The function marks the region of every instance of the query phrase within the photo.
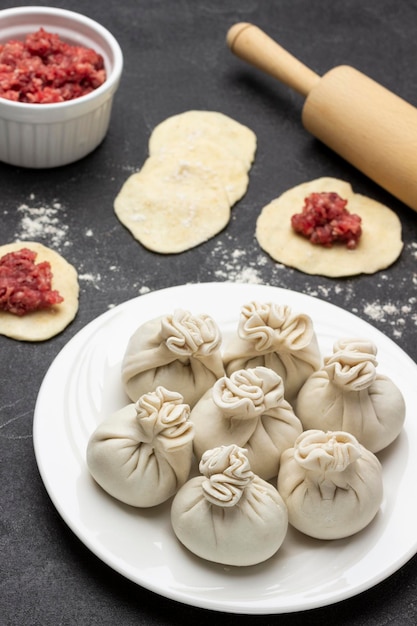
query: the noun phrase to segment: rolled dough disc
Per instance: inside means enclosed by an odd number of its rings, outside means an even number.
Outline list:
[[[159,160],[155,157],[149,157],[142,170],[132,175],[126,180],[114,202],[114,210],[119,219],[139,242],[150,250],[161,253],[179,253],[196,246],[220,232],[230,220],[230,204],[221,180],[215,172],[194,164],[180,163],[175,158]]]
[[[250,168],[255,156],[257,142],[255,133],[251,129],[222,113],[215,111],[191,110],[167,118],[154,128],[149,140],[149,155],[156,154],[167,146],[178,145],[176,146],[186,145],[198,148],[199,143],[207,140],[213,142],[224,149],[230,151],[232,155],[242,161],[247,170]]]

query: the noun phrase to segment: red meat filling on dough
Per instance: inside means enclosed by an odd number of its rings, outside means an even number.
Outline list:
[[[356,248],[362,232],[360,216],[350,213],[346,208],[347,200],[342,199],[336,192],[315,192],[306,197],[302,212],[293,215],[291,219],[292,228],[298,233],[309,239],[311,243],[321,245],[325,247],[330,247],[335,243],[344,243],[348,249]]]
[[[50,263],[46,261],[35,264],[37,253],[24,247],[19,251],[9,253],[0,258],[0,310],[9,312],[18,316],[22,316],[30,312],[48,308],[60,303],[64,300],[57,290],[51,290],[52,273]]]

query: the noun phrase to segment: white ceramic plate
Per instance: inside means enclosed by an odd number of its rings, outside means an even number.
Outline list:
[[[141,296],[108,311],[81,330],[64,348],[52,364],[41,386],[34,418],[34,446],[39,469],[48,493],[63,519],[88,548],[112,568],[136,583],[163,596],[191,605],[231,613],[262,614],[291,612],[324,606],[360,593],[392,574],[417,552],[417,508],[414,495],[417,470],[417,421],[410,415],[417,405],[417,365],[393,342],[373,327],[348,312],[318,299],[288,290],[266,286],[223,283],[210,283],[175,287]],[[139,324],[177,308],[212,315],[226,336],[235,330],[241,306],[253,300],[280,302],[312,317],[323,354],[331,352],[334,340],[343,337],[366,337],[375,341],[378,348],[379,371],[388,375],[401,388],[407,403],[407,415],[403,432],[393,444],[379,455],[383,466],[385,497],[380,513],[364,531],[348,539],[328,542],[310,539],[291,529],[278,553],[265,563],[247,568],[226,567],[201,560],[190,553],[178,543],[170,527],[168,503],[152,510],[142,510],[123,505],[106,494],[91,479],[85,461],[85,451],[90,434],[102,419],[128,402],[122,390],[120,379],[120,364],[129,338]]]

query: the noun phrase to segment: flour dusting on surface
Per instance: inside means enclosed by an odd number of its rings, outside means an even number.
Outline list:
[[[40,204],[36,202],[33,194],[30,195],[31,204],[25,203],[21,204],[17,209],[20,220],[16,231],[14,235],[15,240],[25,241],[29,241],[33,240],[43,242],[47,245],[57,248],[71,245],[67,238],[68,232],[68,226],[62,219],[65,215],[65,211],[60,203],[55,201],[50,205]]]
[[[254,250],[236,247],[238,243],[231,237],[227,240],[219,240],[213,249],[209,261],[213,268],[213,274],[216,280],[232,282],[258,284],[265,283],[265,267],[268,266],[269,276],[267,284],[285,289],[294,290],[330,302],[357,315],[366,321],[379,327],[394,339],[400,339],[407,330],[407,324],[411,321],[417,327],[417,296],[414,296],[414,288],[417,284],[417,270],[403,278],[401,284],[394,284],[389,269],[369,278],[375,282],[376,294],[373,289],[373,299],[369,300],[360,288],[358,292],[358,282],[355,277],[340,280],[307,276],[304,281],[299,272],[274,261],[261,252],[254,254]],[[417,243],[413,242],[405,246],[403,253],[417,260]],[[369,277],[361,277],[366,281]]]
[[[230,249],[220,240],[212,252],[212,257],[216,264],[216,268],[214,271],[214,275],[217,280],[240,283],[255,284],[262,284],[263,280],[259,268],[264,265],[264,259],[261,254],[257,259],[248,261],[246,250],[237,248]]]
[[[411,320],[417,327],[417,314],[415,311],[416,298],[411,297],[406,304],[388,302],[384,303],[379,300],[365,303],[363,309],[363,313],[372,321],[390,324],[392,328],[392,333],[395,338],[400,338],[408,320]]]
[[[92,284],[97,288],[99,288],[98,283],[100,283],[102,278],[100,274],[86,273],[79,273],[78,277],[80,281],[84,281]]]

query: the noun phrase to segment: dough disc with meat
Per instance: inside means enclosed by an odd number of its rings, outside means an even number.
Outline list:
[[[401,224],[399,218],[391,209],[372,199],[358,193],[354,193],[350,184],[336,178],[325,177],[301,184],[285,192],[262,209],[257,221],[256,236],[259,244],[274,260],[308,274],[336,277],[350,276],[362,273],[371,274],[388,267],[399,257],[403,247],[401,236]],[[352,250],[341,244],[336,244],[329,248],[314,244],[291,228],[291,216],[302,211],[304,200],[312,192],[337,192],[341,198],[348,200],[347,208],[349,212],[358,214],[362,219],[362,233],[357,247]]]
[[[59,292],[64,299],[61,303],[46,309],[31,312],[21,317],[5,311],[0,311],[0,334],[18,340],[38,342],[46,340],[60,333],[74,318],[77,313],[79,304],[79,288],[77,270],[57,252],[37,242],[23,241],[25,242],[16,242],[0,246],[0,258],[9,253],[26,248],[38,253],[34,263],[38,264],[44,261],[49,262],[53,276],[51,287]]]

